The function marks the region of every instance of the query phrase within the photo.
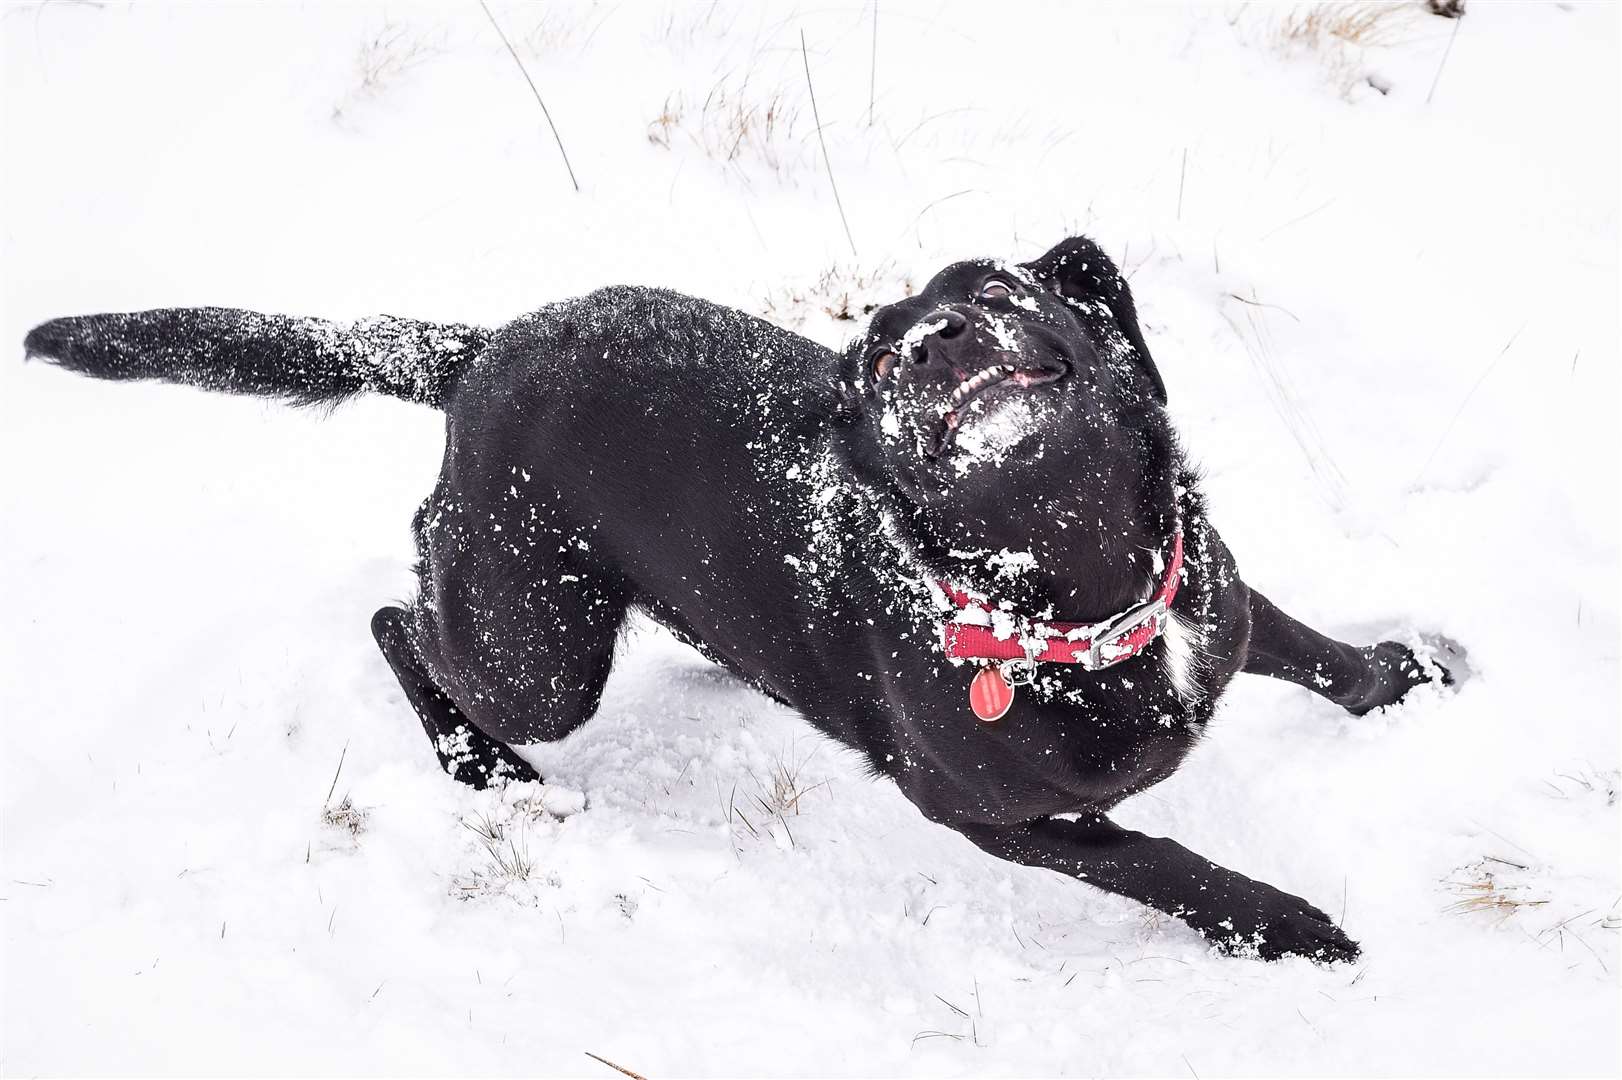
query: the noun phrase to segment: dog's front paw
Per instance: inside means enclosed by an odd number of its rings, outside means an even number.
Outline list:
[[[1197,926],[1218,950],[1230,955],[1251,956],[1271,961],[1290,956],[1301,956],[1319,963],[1352,962],[1360,956],[1361,948],[1323,912],[1300,898],[1264,886],[1265,891],[1259,898],[1259,907],[1247,913],[1234,915],[1207,926]]]
[[[1453,688],[1469,680],[1475,674],[1469,662],[1468,653],[1462,644],[1442,634],[1426,632],[1418,634],[1416,640],[1411,642],[1409,650],[1415,661],[1430,677],[1425,681],[1438,681],[1445,687]]]
[[[1416,687],[1434,683],[1451,688],[1468,679],[1472,673],[1464,646],[1440,634],[1419,634],[1409,644],[1387,640],[1365,649],[1372,683],[1358,699],[1345,705],[1348,711],[1358,716],[1400,702]]]

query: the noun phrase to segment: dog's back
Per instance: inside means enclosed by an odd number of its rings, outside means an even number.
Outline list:
[[[732,309],[663,289],[613,287],[541,308],[498,329],[379,316],[350,323],[222,308],[184,308],[58,318],[34,328],[24,341],[28,355],[96,378],[160,381],[310,404],[334,403],[364,392],[380,392],[447,412],[447,456],[441,484],[419,517],[419,547],[450,581],[461,580],[471,568],[453,566],[469,531],[504,532],[517,565],[540,554],[542,531],[567,547],[599,577],[623,583],[614,606],[636,601],[688,636],[709,642],[770,690],[770,659],[807,621],[801,608],[816,512],[810,486],[837,404],[837,356],[809,340]],[[581,579],[586,565],[528,569],[541,581]],[[739,610],[770,612],[769,618],[738,627]]]
[[[737,311],[665,290],[618,287],[548,306],[507,326],[466,370],[449,398],[446,472],[467,522],[526,534],[534,501],[551,506],[566,544],[588,544],[593,561],[634,585],[635,601],[688,636],[708,642],[737,669],[781,695],[789,691],[766,677],[805,627],[804,594],[816,523],[815,479],[836,405],[837,357],[818,344]],[[739,625],[738,612],[758,613],[748,626]]]

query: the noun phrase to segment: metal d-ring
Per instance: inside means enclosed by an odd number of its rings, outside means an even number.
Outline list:
[[[1005,660],[1000,666],[1005,679],[1012,687],[1032,685],[1035,680],[1041,647],[1023,639],[1020,644],[1025,653],[1024,660]]]

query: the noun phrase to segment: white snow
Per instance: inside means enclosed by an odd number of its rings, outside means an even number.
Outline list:
[[[1616,1074],[1618,1070],[1617,13],[1612,5],[1472,3],[1437,79],[1454,24],[1410,7],[1389,46],[1281,45],[1284,8],[1046,5],[1010,18],[979,5],[879,6],[875,86],[871,5],[494,3],[549,106],[583,188],[574,193],[534,100],[477,6],[18,4],[4,9],[4,362],[0,364],[0,727],[3,731],[4,1072],[615,1075],[587,1051],[646,1075]],[[348,319],[383,313],[491,324],[609,283],[663,284],[759,312],[852,262],[815,137],[799,46],[802,30],[859,271],[916,283],[959,257],[1031,258],[1072,230],[1093,233],[1127,271],[1185,443],[1204,468],[1213,517],[1249,580],[1295,616],[1351,640],[1432,629],[1470,648],[1475,681],[1360,720],[1285,684],[1242,678],[1179,774],[1121,808],[1119,819],[1319,903],[1365,946],[1362,962],[1337,968],[1214,957],[1183,924],[1071,880],[998,862],[936,825],[795,718],[646,626],[630,634],[598,717],[564,743],[525,751],[549,782],[478,795],[447,781],[366,628],[371,611],[411,590],[409,520],[439,468],[443,422],[430,410],[368,398],[328,416],[168,387],[100,384],[15,360],[28,327],[56,314],[209,303]],[[847,307],[813,298],[791,321],[832,344],[854,332]]]
[[[915,324],[907,330],[897,344],[897,352],[902,355],[909,355],[927,338],[945,328],[948,324],[946,318],[926,318]]]
[[[1001,465],[1016,450],[1027,451],[1040,456],[1040,444],[1032,444],[1030,440],[1047,428],[1047,419],[1053,411],[1053,401],[1041,390],[1029,393],[1001,392],[973,400],[964,409],[965,416],[955,436],[955,449],[949,460],[957,475],[964,476],[975,470]]]

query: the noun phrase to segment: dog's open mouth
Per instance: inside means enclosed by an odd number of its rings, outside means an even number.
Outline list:
[[[1068,367],[1056,362],[1031,366],[1004,363],[988,366],[961,381],[948,397],[940,416],[932,446],[925,450],[929,457],[938,458],[951,448],[959,428],[970,413],[974,403],[1003,387],[1022,391],[1057,381],[1067,373]]]

